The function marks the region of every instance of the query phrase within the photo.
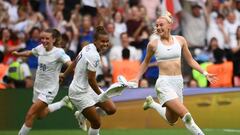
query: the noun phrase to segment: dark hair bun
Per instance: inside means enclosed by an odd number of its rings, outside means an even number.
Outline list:
[[[96,32],[100,32],[105,31],[105,28],[102,26],[97,26],[96,28]]]

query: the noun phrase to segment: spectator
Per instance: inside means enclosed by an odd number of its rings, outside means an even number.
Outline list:
[[[207,27],[206,19],[204,14],[205,13],[201,12],[202,8],[200,4],[193,2],[195,3],[191,3],[191,9],[190,14],[187,10],[183,11],[182,19],[183,35],[189,43],[189,48],[191,52],[193,52],[195,48],[203,48],[205,45],[205,38]]]
[[[224,59],[224,55],[225,57],[224,51],[218,48],[219,49],[215,49],[213,52],[215,60],[214,64],[210,65],[207,67],[207,71],[212,73],[218,75],[219,80],[215,83],[211,83],[210,86],[211,87],[232,87],[233,85],[232,81],[233,75],[233,63],[230,61],[225,61]]]
[[[198,86],[198,84],[196,80],[192,79],[191,78],[187,85],[187,87],[192,88],[197,88]]]
[[[7,28],[5,27],[11,28],[12,26],[12,24],[10,22],[10,18],[8,14],[7,9],[6,10],[3,4],[3,2],[2,4],[0,0],[0,20],[1,24],[0,22],[0,28]]]
[[[124,32],[127,32],[127,27],[125,21],[124,23],[125,20],[123,16],[120,12],[115,12],[113,15],[114,24],[115,30],[114,29],[114,33],[120,40],[120,34]]]
[[[148,88],[149,86],[149,84],[147,80],[143,78],[141,79],[140,79],[139,83],[139,87],[144,88]]]
[[[192,80],[196,81],[197,85],[197,87],[199,87],[203,88],[208,86],[208,82],[205,76],[202,75],[202,74],[195,70],[192,70],[192,77],[193,75],[192,79],[189,80],[189,84],[191,81]],[[201,64],[200,65],[202,69],[207,70],[207,68],[210,64],[211,66],[211,63],[206,61],[207,62],[200,62]]]
[[[96,17],[97,15],[97,4],[95,0],[82,0],[82,7],[80,12],[83,16],[87,15],[91,15],[92,17]]]
[[[138,53],[140,52],[135,49],[137,48],[133,48],[135,47],[129,45],[129,38],[127,33],[123,33],[120,35],[121,41],[121,46],[115,46],[112,48],[111,48],[109,56],[110,60],[110,61],[115,60],[120,60],[122,59],[122,55],[121,51],[125,48],[128,48],[130,51],[130,60],[140,60],[141,56],[141,53]]]
[[[82,47],[82,43],[86,42],[90,43],[93,42],[93,36],[94,32],[93,29],[92,20],[91,22],[92,17],[88,15],[84,15],[82,19],[82,28],[81,26],[80,31],[79,36],[80,34],[79,40],[79,44],[77,53],[81,51]]]
[[[4,80],[7,84],[9,88],[32,88],[33,84],[33,82],[32,77],[30,69],[26,62],[25,63],[26,58],[17,58],[19,59],[15,61],[10,64],[9,67],[8,72]]]
[[[221,49],[229,48],[229,38],[228,31],[224,23],[224,16],[222,14],[218,14],[216,18],[212,21],[210,23],[208,29],[207,36],[208,44],[212,38],[215,37],[217,39],[218,43],[218,47]]]
[[[141,3],[145,8],[146,6],[147,14],[148,19],[152,22],[154,22],[155,18],[156,20],[157,11],[159,11],[161,9],[160,4],[161,6],[160,1],[161,0],[141,0]]]
[[[116,46],[121,46],[120,35],[117,35],[116,31],[116,27],[115,27],[114,23],[109,23],[106,25],[106,29],[109,35],[110,45],[111,47]]]
[[[233,53],[233,57],[234,73],[234,86],[240,86],[240,26],[238,26],[236,33],[236,41],[237,39],[236,45],[235,43],[232,47],[231,45],[231,49]]]
[[[4,76],[7,74],[8,68],[9,66],[8,65],[3,63],[3,60],[4,56],[2,52],[0,50],[0,90],[3,89],[7,88],[6,87],[6,85],[3,81]]]
[[[3,50],[4,54],[4,58],[3,62],[6,64],[10,64],[12,62],[16,60],[16,57],[11,54],[14,51],[21,49],[21,47],[18,40],[16,35],[15,34],[11,32],[11,30],[7,28],[4,28],[0,30],[0,47],[2,52]]]
[[[17,22],[18,18],[19,17],[17,12],[18,10],[18,0],[11,0],[7,2],[5,1],[1,1],[1,3],[4,7],[4,10],[5,8],[8,12],[8,14],[10,18],[10,23],[12,23],[13,24]]]
[[[210,63],[211,62],[214,62],[215,61],[213,55],[213,51],[218,48],[220,48],[221,49],[218,44],[218,42],[217,38],[213,37],[214,38],[211,38],[209,43],[208,48],[206,52],[209,58]]]
[[[79,15],[76,13],[72,13],[70,20],[68,23],[68,27],[66,29],[65,33],[68,37],[69,41],[68,40],[69,44],[69,50],[73,51],[76,55],[77,53],[78,45],[79,31],[78,27],[80,27],[80,15]]]
[[[130,16],[126,22],[127,28],[127,32],[129,36],[130,42],[137,41],[137,40],[141,35],[143,30],[146,29],[147,29],[147,27],[146,23],[140,13],[140,11],[139,7],[135,6],[134,5],[131,9]],[[136,48],[136,45],[135,46]]]
[[[194,57],[194,51],[196,48],[203,49],[205,45],[205,37],[207,33],[206,32],[207,28],[207,24],[206,20],[205,15],[202,11],[201,13],[202,7],[199,3],[194,2],[192,3],[187,3],[191,5],[190,11],[187,11],[186,7],[183,8],[185,8],[183,12],[182,13],[182,20],[181,25],[182,23],[182,29],[183,35],[186,39],[188,43],[190,52]],[[183,64],[182,69],[184,76],[184,78],[187,78],[191,76],[190,72],[188,72],[192,70],[191,67],[186,64],[185,60],[183,61],[185,64]]]
[[[121,52],[122,52],[122,60],[115,60],[111,61],[112,67],[112,72],[113,78],[112,78],[113,83],[117,82],[117,76],[119,75],[123,75],[128,80],[129,80],[133,79],[136,75],[140,67],[140,62],[135,60],[130,60],[130,55],[131,53],[129,49],[128,48],[124,48]]]
[[[28,50],[31,50],[40,44],[40,32],[41,32],[40,28],[36,27],[34,27],[30,30],[29,35],[29,37],[27,41],[26,42],[26,48],[24,49]],[[36,56],[30,56],[29,58],[28,56],[27,63],[28,64],[30,69],[33,76],[35,76],[36,71],[38,64],[38,60]]]
[[[51,25],[50,26],[54,28],[56,28],[61,32],[59,33],[63,33],[65,32],[65,28],[67,24],[66,20],[64,18],[63,14],[64,4],[64,0],[57,1],[57,7],[55,11],[56,12],[52,12],[52,9],[51,11],[49,0],[47,0],[46,3],[46,11],[48,19]],[[62,7],[58,7],[59,4]]]
[[[227,30],[228,30],[227,33],[229,35],[230,41],[230,46],[235,46],[237,44],[236,35],[237,28],[240,24],[240,22],[238,19],[237,21],[236,14],[233,12],[229,12],[227,16],[227,18],[224,22],[224,24]]]

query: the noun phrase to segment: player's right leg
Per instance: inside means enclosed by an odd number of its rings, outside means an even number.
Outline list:
[[[25,122],[20,130],[18,134],[21,135],[27,135],[28,133],[31,129],[32,128],[34,119],[37,117],[38,113],[42,111],[43,110],[47,107],[47,104],[44,102],[38,99],[35,103],[34,102],[28,111],[27,114],[25,118]]]
[[[172,99],[174,100],[171,100],[165,103],[165,106],[179,116],[180,116],[186,127],[193,135],[204,135],[204,134],[201,130],[196,124],[193,119],[191,115],[185,106],[177,99]],[[169,117],[171,117],[170,115]]]
[[[82,112],[85,118],[90,122],[90,126],[88,131],[88,135],[99,135],[100,128],[101,124],[100,115],[98,114],[96,109],[95,106],[93,106],[85,108]]]
[[[98,114],[103,115],[101,116],[108,115],[113,115],[116,111],[117,110],[115,105],[113,101],[110,99],[106,100],[108,101],[103,102],[99,102],[95,105],[99,107],[98,109],[97,107],[97,110]]]
[[[94,106],[97,106],[96,108],[94,107],[94,109],[98,116],[112,115],[113,114],[116,112],[116,107],[112,101],[112,100],[108,99],[110,100],[108,100],[104,102],[99,102]],[[79,123],[80,128],[84,130],[86,130],[86,123],[84,118],[80,118],[79,116],[81,116],[81,112],[80,115],[78,111],[77,113],[76,111],[75,116],[77,115],[77,119]],[[98,131],[94,129],[97,129],[95,128],[92,126],[91,126],[88,131],[89,135],[96,135],[92,132]],[[89,120],[90,119],[92,118],[88,118],[86,117],[89,116],[91,117],[91,115],[87,115],[86,113],[89,108],[89,107],[83,110],[85,111],[82,111],[83,116]],[[95,121],[91,122],[94,123],[94,122]]]

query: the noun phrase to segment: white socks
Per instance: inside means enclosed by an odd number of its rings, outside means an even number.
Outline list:
[[[99,135],[99,132],[100,128],[98,129],[94,129],[90,127],[88,131],[88,135]]]
[[[50,112],[54,112],[54,111],[58,110],[64,106],[64,101],[61,101],[48,105],[48,108]]]
[[[28,133],[31,129],[30,127],[27,127],[24,123],[18,134],[19,135],[27,135]]]
[[[101,116],[105,116],[108,115],[104,110],[99,107],[96,107],[96,109],[97,113]]]
[[[187,129],[194,135],[204,135],[204,134],[201,130],[196,124],[193,119],[190,113],[186,113],[182,119],[182,120],[184,123]]]
[[[159,104],[154,101],[150,104],[150,107],[156,110],[164,119],[168,122],[168,121],[165,114],[166,114],[166,107],[163,107]]]

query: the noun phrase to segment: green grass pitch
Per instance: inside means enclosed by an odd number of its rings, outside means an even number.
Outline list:
[[[101,130],[100,134],[103,135],[192,135],[185,129],[178,129],[174,128],[176,129],[105,129]],[[87,135],[87,132],[82,132],[84,131],[73,129],[75,130],[34,130],[34,129],[28,134],[31,135]],[[203,129],[204,133],[207,135],[240,135],[240,129]],[[0,131],[0,135],[16,135],[18,131]]]

